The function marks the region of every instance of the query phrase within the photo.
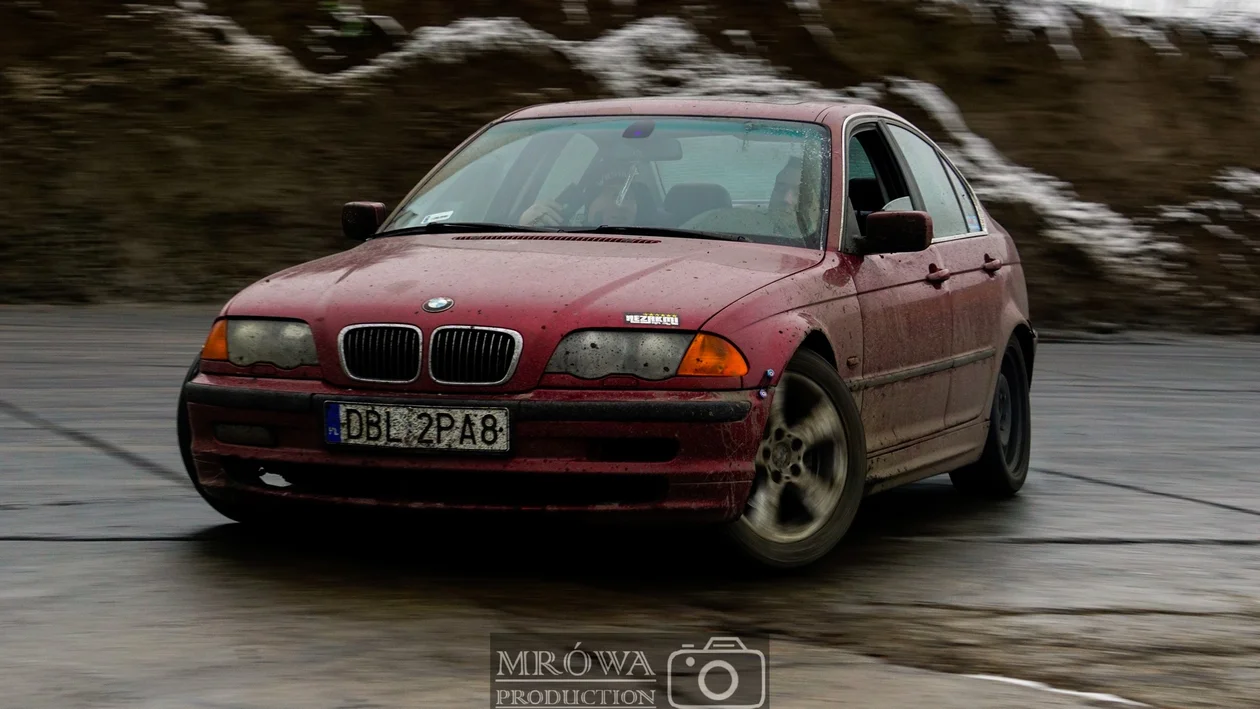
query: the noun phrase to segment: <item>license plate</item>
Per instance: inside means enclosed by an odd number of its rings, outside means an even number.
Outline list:
[[[328,402],[326,408],[325,441],[331,444],[358,445],[399,448],[480,452],[505,452],[509,450],[510,432],[508,410],[501,408],[475,408],[383,405],[362,403]]]

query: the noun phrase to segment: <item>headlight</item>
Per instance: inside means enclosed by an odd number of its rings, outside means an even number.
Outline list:
[[[618,331],[583,331],[571,333],[563,339],[552,356],[546,370],[550,373],[562,373],[585,379],[596,379],[615,374],[632,375],[651,380],[665,379],[676,375],[678,366],[694,335],[687,333],[625,332]]]
[[[719,337],[710,334],[610,331],[582,331],[571,333],[562,340],[548,363],[546,372],[567,374],[583,379],[597,379],[612,375],[631,375],[648,380],[663,380],[677,375],[690,376],[742,376],[748,372],[746,362],[733,345]]]
[[[238,366],[245,366],[262,363],[272,364],[282,369],[291,369],[303,365],[317,365],[318,361],[313,337],[308,324],[298,321],[270,320],[245,320],[229,319],[216,323],[203,351],[203,357],[209,359],[225,359]]]

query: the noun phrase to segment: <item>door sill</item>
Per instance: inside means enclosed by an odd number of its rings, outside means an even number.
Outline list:
[[[878,452],[868,458],[868,468],[865,494],[871,494],[951,471],[978,460],[982,452],[988,428],[988,421],[977,419],[922,439]]]

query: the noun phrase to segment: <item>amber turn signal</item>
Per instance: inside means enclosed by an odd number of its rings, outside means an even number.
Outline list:
[[[203,347],[201,355],[201,359],[227,361],[228,357],[227,334],[226,336],[227,322],[224,318],[215,322]]]
[[[749,371],[747,363],[732,343],[718,336],[701,333],[696,335],[683,358],[677,373],[683,376],[706,376],[737,377],[746,375]]]

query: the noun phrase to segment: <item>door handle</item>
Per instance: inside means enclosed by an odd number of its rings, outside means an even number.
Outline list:
[[[928,282],[939,285],[951,277],[951,272],[947,269],[938,268],[935,264],[929,264],[929,272],[926,278]]]
[[[994,258],[987,254],[985,254],[983,268],[987,272],[991,274],[995,273],[1002,268],[1003,262],[999,259]]]

